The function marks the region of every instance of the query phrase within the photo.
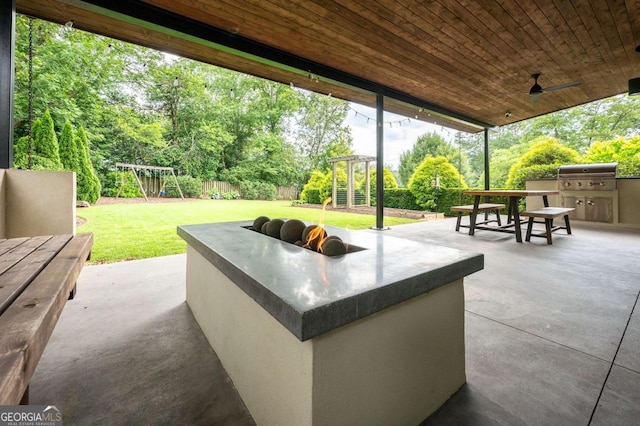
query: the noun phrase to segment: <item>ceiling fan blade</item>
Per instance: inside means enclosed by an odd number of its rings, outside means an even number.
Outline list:
[[[544,92],[551,92],[581,85],[583,83],[580,81],[574,81],[576,82],[567,83],[546,88],[543,89]]]
[[[530,101],[532,105],[535,105],[538,101],[543,92],[538,92],[534,93],[531,93],[530,96]]]

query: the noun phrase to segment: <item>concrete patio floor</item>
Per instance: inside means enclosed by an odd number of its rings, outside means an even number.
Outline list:
[[[473,237],[454,231],[454,218],[393,227],[384,234],[477,252],[485,253],[485,269],[465,279],[467,383],[444,406],[425,421],[424,425],[508,425],[529,424],[552,425],[636,425],[640,416],[640,231],[596,227],[573,222],[573,236],[555,232],[553,245],[538,237],[530,243],[517,243],[513,235],[479,231]],[[30,404],[56,404],[63,409],[65,424],[160,424],[247,425],[254,424],[216,356],[201,333],[184,301],[185,255],[84,267],[75,300],[68,302],[30,384]]]

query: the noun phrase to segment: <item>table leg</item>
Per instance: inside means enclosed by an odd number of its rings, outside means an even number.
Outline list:
[[[522,242],[521,227],[521,223],[518,208],[518,203],[519,197],[515,196],[510,196],[509,199],[510,208],[512,212],[513,216],[514,224],[514,229],[516,237],[517,242]]]
[[[480,195],[479,197],[478,195],[474,197],[474,206],[470,216],[469,235],[473,236],[475,231],[476,222],[478,210],[478,207],[480,203]]]

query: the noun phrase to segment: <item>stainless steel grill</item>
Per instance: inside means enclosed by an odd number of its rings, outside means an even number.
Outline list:
[[[559,190],[591,190],[610,191],[616,189],[616,177],[617,163],[602,163],[598,164],[565,165],[559,168],[558,180]]]
[[[575,211],[569,216],[573,219],[613,223],[613,197],[612,192],[617,189],[616,177],[617,163],[600,163],[596,164],[566,165],[560,167],[558,177],[558,189],[560,190],[563,207],[574,207]],[[572,191],[581,191],[576,193]]]

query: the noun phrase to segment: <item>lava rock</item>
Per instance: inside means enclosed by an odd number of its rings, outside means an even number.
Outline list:
[[[252,227],[253,230],[258,232],[262,232],[262,225],[267,222],[271,219],[265,216],[258,216],[254,221]]]
[[[342,240],[339,236],[333,235],[329,236],[328,236],[323,240],[323,244],[327,242],[327,241],[332,239],[336,239],[340,241],[342,241]]]
[[[267,227],[270,221],[266,221],[261,227],[260,230],[261,233],[266,235],[267,233]]]
[[[302,238],[302,233],[306,227],[306,223],[296,219],[292,219],[285,222],[282,226],[280,230],[280,239],[289,243],[294,243]]]
[[[280,231],[285,222],[281,219],[274,219],[270,221],[269,221],[266,228],[266,232],[269,236],[280,239]]]
[[[330,238],[325,241],[322,246],[322,253],[327,256],[338,256],[347,254],[347,249],[344,243],[338,238]]]

